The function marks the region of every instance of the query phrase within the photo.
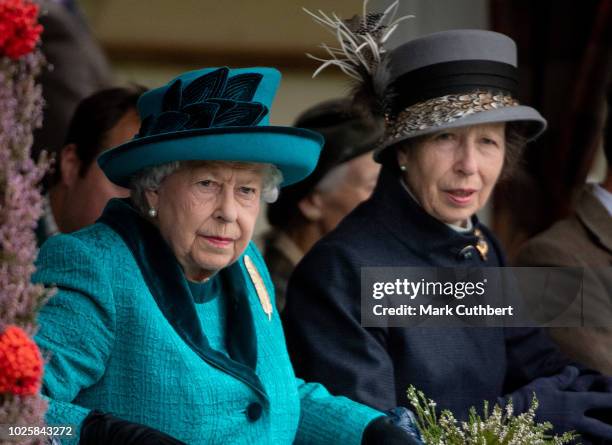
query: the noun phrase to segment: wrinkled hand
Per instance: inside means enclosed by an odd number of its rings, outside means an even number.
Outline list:
[[[608,424],[597,418],[594,413],[612,411],[612,393],[587,390],[606,382],[605,378],[601,379],[593,376],[581,381],[580,371],[576,367],[567,366],[562,372],[553,376],[539,378],[522,388],[507,396],[501,401],[503,405],[508,397],[512,399],[514,408],[517,413],[529,410],[534,392],[539,402],[539,407],[536,413],[536,420],[540,422],[545,421],[551,422],[557,432],[572,431],[601,439],[612,440],[612,425]]]
[[[363,435],[361,445],[423,445],[412,412],[405,408],[401,407],[397,407],[387,412],[388,415],[380,417],[372,421],[366,428]]]
[[[93,411],[84,419],[81,431],[79,445],[104,445],[108,444],[121,445],[186,445],[186,444],[158,430],[139,424],[126,421],[113,416],[109,414],[102,413],[98,411]]]

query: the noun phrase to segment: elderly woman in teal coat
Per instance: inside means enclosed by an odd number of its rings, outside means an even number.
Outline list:
[[[215,68],[185,73],[167,85],[143,94],[138,105],[143,125],[133,140],[102,155],[97,162],[112,182],[131,189],[131,199],[110,201],[98,223],[75,233],[53,237],[41,249],[34,281],[57,286],[58,291],[40,311],[37,343],[48,355],[42,392],[49,399],[48,424],[74,424],[74,436],[61,439],[66,443],[186,443],[190,444],[265,443],[376,443],[383,438],[391,443],[417,443],[406,424],[406,413],[387,415],[343,397],[331,396],[322,385],[296,380],[287,352],[268,271],[251,239],[261,200],[274,201],[280,186],[297,182],[314,170],[323,140],[319,134],[307,130],[267,125],[269,107],[280,80],[280,72],[270,68],[231,69]]]

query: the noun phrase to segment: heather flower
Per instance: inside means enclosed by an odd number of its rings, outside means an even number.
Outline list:
[[[48,162],[44,153],[38,161],[31,160],[31,148],[34,129],[41,125],[43,101],[41,87],[36,81],[44,62],[42,55],[35,47],[42,29],[37,22],[38,6],[27,0],[0,0],[0,425],[43,426],[47,403],[38,395],[42,375],[43,363],[39,350],[30,337],[36,332],[36,311],[50,294],[41,286],[30,283],[37,251],[34,229],[41,214],[42,206],[39,184],[47,168]],[[20,444],[42,444],[44,440],[29,437]]]
[[[552,436],[548,433],[553,427],[549,422],[541,423],[535,423],[535,414],[538,407],[538,401],[534,394],[530,408],[526,413],[514,416],[512,401],[503,409],[496,404],[489,413],[489,403],[485,401],[482,416],[477,411],[475,407],[470,408],[467,421],[458,422],[449,410],[443,410],[438,417],[435,411],[436,404],[411,385],[407,392],[408,398],[414,409],[417,419],[417,424],[423,440],[426,445],[555,445],[564,445],[572,442],[577,436],[572,433],[566,433],[560,436]]]
[[[46,170],[48,162],[44,154],[36,164],[30,157],[33,130],[41,124],[42,110],[42,98],[40,86],[34,81],[40,72],[43,60],[39,52],[35,52],[24,57],[16,62],[6,58],[0,58],[0,320],[7,324],[18,324],[31,334],[34,332],[35,311],[42,303],[46,297],[41,286],[31,284],[30,278],[34,270],[33,263],[37,254],[36,241],[34,231],[42,210],[42,201],[38,185]]]

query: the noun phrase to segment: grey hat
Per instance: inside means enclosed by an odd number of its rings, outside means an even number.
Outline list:
[[[522,131],[528,140],[533,140],[546,129],[546,121],[536,109],[521,104],[516,100],[518,85],[516,45],[512,39],[500,33],[481,30],[452,30],[432,34],[412,40],[398,47],[389,54],[389,78],[390,100],[386,107],[386,122],[385,135],[375,154],[375,160],[380,161],[386,148],[406,139],[429,134],[445,129],[488,123],[505,122],[520,122]]]

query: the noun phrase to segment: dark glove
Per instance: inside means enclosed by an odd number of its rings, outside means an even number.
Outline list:
[[[536,421],[541,422],[547,421],[551,422],[556,432],[575,431],[580,434],[599,439],[612,440],[612,426],[593,416],[597,411],[610,412],[612,408],[612,393],[588,391],[576,391],[571,388],[586,388],[587,382],[581,382],[579,377],[580,371],[572,366],[567,366],[561,373],[548,377],[539,378],[522,388],[509,395],[503,399],[512,398],[515,413],[522,413],[530,408],[534,392],[539,402],[539,407],[536,412]],[[500,400],[502,407],[507,400]]]
[[[98,411],[93,411],[84,419],[81,429],[79,445],[104,445],[108,444],[121,445],[186,445],[185,443],[171,437],[153,428],[143,425],[122,420],[109,414],[102,413]]]
[[[586,391],[593,392],[612,393],[612,376],[603,375],[597,371],[578,366],[577,366],[580,371],[580,375],[576,379],[568,388],[571,391],[582,392]],[[586,412],[587,416],[605,423],[612,425],[612,409],[607,407],[602,409],[591,409]],[[604,443],[593,439],[586,435],[586,437],[594,443]],[[612,441],[606,441],[608,445],[612,445]]]
[[[388,411],[386,416],[380,417],[370,422],[364,431],[361,444],[364,445],[423,445],[416,424],[413,414],[407,408],[399,407]]]
[[[570,385],[567,389],[571,391],[582,392],[586,391],[591,392],[599,392],[612,393],[612,377],[605,375],[593,370],[584,368],[583,370],[579,368],[580,374]]]

